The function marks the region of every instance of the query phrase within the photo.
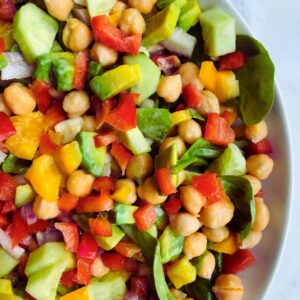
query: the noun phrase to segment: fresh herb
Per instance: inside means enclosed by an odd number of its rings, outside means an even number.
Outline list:
[[[184,292],[188,294],[188,296],[189,296],[195,299],[211,300],[215,299],[214,295],[212,291],[211,281],[210,280],[199,277],[197,277],[196,281],[187,285],[186,285],[182,288]]]
[[[101,64],[94,61],[91,61],[89,64],[88,72],[88,76],[89,78],[93,78],[93,77],[101,75],[103,71],[102,65]]]
[[[200,115],[196,110],[188,108],[187,110],[188,110],[192,118],[200,121],[205,121],[205,118]]]

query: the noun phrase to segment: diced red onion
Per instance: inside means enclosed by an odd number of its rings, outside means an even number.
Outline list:
[[[131,291],[128,291],[125,295],[123,299],[124,300],[139,300],[139,296],[135,293]]]
[[[34,204],[30,203],[26,205],[21,207],[20,211],[21,215],[25,222],[29,225],[31,225],[37,222],[37,218],[33,210],[33,205]]]
[[[16,247],[12,248],[12,241],[10,237],[6,232],[1,229],[0,230],[0,244],[3,249],[10,255],[17,259],[21,259],[20,258],[24,253],[25,251],[22,247],[18,246],[14,246]]]
[[[2,164],[6,158],[7,156],[7,154],[3,153],[5,152],[0,151],[0,164]]]
[[[158,53],[151,55],[151,59],[159,68],[164,74],[168,76],[171,75],[176,72],[181,65],[181,63],[179,59],[176,55],[172,55],[161,53]]]
[[[151,270],[147,264],[146,263],[142,263],[138,265],[140,266],[139,267],[136,275],[139,276],[146,276],[150,274],[151,274]]]
[[[147,48],[147,50],[148,50],[150,54],[156,53],[164,50],[164,47],[162,45],[156,44],[154,45],[153,45]]]
[[[28,184],[28,182],[24,177],[23,175],[15,175],[14,178],[16,181],[18,185],[23,185]]]
[[[60,216],[59,214],[57,218],[59,220],[57,221],[64,222],[71,222],[73,221],[72,214],[67,212],[62,212],[61,214],[60,212]]]
[[[36,234],[37,241],[39,246],[40,246],[48,242],[54,242],[63,241],[62,233],[54,228],[48,227],[45,231],[41,231],[37,233]]]
[[[28,235],[28,236],[21,240],[19,244],[22,247],[26,249],[30,252],[37,248],[38,244],[37,246],[37,242],[36,240],[32,235]]]

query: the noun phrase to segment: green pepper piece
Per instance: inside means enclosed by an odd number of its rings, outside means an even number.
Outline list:
[[[101,75],[103,71],[103,68],[101,64],[94,61],[91,61],[89,64],[88,72],[88,76],[89,78],[93,78],[93,77]]]
[[[59,58],[61,59],[54,60],[53,64],[54,68],[54,73],[56,77],[57,81],[57,87],[58,91],[68,91],[72,90],[73,86],[73,80],[74,76],[75,68],[74,64],[68,60],[64,58]]]
[[[4,161],[2,165],[2,168],[3,172],[7,173],[18,174],[16,175],[24,174],[30,165],[30,162],[26,160],[21,159],[17,157],[12,154],[10,154]]]
[[[180,15],[178,22],[178,26],[187,32],[190,28],[194,26],[198,23],[200,19],[201,9],[198,0],[188,0],[186,4],[182,7]]]

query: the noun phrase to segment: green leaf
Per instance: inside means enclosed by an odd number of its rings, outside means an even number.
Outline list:
[[[3,172],[7,173],[18,174],[24,174],[27,170],[30,165],[31,162],[27,160],[24,160],[14,156],[15,155],[10,154],[4,161],[2,165],[2,168]]]
[[[239,69],[235,72],[238,80],[239,80],[240,91],[239,112],[241,118],[246,125],[252,125],[258,123],[265,118],[270,111],[273,105],[275,96],[274,93],[274,77],[275,69],[272,61],[268,53],[262,44],[252,37],[245,35],[237,35],[237,49],[245,52],[247,57],[245,66]]]
[[[230,224],[230,225],[235,231],[240,233],[240,239],[243,240],[247,237],[251,230],[252,225],[255,219],[255,203],[252,188],[250,182],[246,179],[242,177],[234,176],[221,176],[223,187],[226,193],[231,199],[235,207],[234,216]]]
[[[200,115],[196,110],[188,108],[187,110],[188,110],[192,118],[197,120],[202,121],[204,122],[205,120],[205,118]]]
[[[188,294],[188,296],[193,298],[196,299],[211,300],[215,299],[214,295],[212,291],[211,281],[210,280],[199,277],[197,277],[196,281],[183,287],[183,291]]]
[[[159,142],[163,140],[167,134],[171,126],[172,120],[172,116],[168,109],[152,108],[138,108],[137,111],[137,125],[144,135],[149,138],[155,141]]]

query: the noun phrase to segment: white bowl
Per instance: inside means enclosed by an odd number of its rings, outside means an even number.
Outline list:
[[[274,161],[274,169],[272,174],[268,180],[263,182],[263,189],[265,192],[265,200],[270,210],[271,218],[269,226],[264,232],[262,242],[252,251],[256,257],[256,264],[241,274],[245,288],[245,295],[244,300],[257,300],[266,299],[267,290],[271,287],[271,283],[277,268],[283,248],[286,237],[291,208],[292,182],[293,178],[292,173],[292,162],[291,145],[286,115],[281,94],[276,81],[275,93],[276,91],[276,100],[273,108],[267,119],[269,133],[268,138],[271,140],[274,150],[272,157]],[[237,26],[237,33],[247,34],[253,36],[252,31],[238,12],[227,0],[199,0],[203,10],[216,5],[228,12],[231,16],[235,17]]]

